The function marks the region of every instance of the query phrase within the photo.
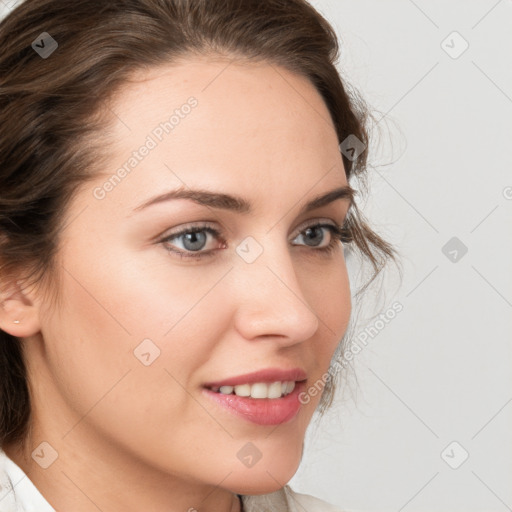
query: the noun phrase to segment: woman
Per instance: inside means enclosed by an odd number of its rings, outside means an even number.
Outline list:
[[[365,176],[367,138],[363,105],[347,94],[335,66],[338,48],[333,28],[304,0],[26,0],[0,24],[0,258],[1,296],[0,321],[2,490],[0,510],[110,511],[177,511],[336,510],[318,499],[294,492],[287,484],[300,464],[305,432],[315,410],[323,411],[330,403],[352,309],[344,250],[354,248],[372,263],[375,277],[394,250],[368,227],[357,210],[349,180]]]

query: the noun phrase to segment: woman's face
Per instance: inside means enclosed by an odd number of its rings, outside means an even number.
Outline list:
[[[312,200],[348,185],[336,136],[327,108],[310,82],[272,65],[192,59],[181,64],[155,69],[123,90],[111,107],[118,119],[112,133],[117,141],[108,166],[80,191],[68,209],[59,254],[61,306],[40,301],[41,337],[26,348],[31,376],[42,385],[35,386],[34,419],[39,438],[48,441],[61,455],[85,460],[92,455],[124,473],[141,469],[250,495],[269,492],[281,487],[292,477],[300,461],[305,430],[320,399],[319,393],[303,406],[296,395],[321,380],[347,327],[350,313],[350,292],[342,246],[328,226],[342,225],[350,203],[339,194],[304,209]],[[269,383],[293,381],[295,388],[287,398],[276,398],[294,386]],[[235,392],[275,398],[248,398],[226,393]],[[178,190],[191,197],[161,197]]]

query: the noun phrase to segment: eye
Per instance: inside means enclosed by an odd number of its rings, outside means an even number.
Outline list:
[[[302,238],[303,243],[308,246],[317,247],[327,245],[329,245],[332,234],[332,230],[335,226],[321,225],[315,225],[307,228],[301,233],[299,235],[295,240],[298,238]],[[326,236],[326,232],[330,235],[327,238],[327,242],[325,245]]]
[[[220,239],[220,232],[209,226],[205,225],[203,226],[198,226],[185,228],[178,232],[165,237],[162,242],[168,250],[183,257],[194,257],[196,258],[209,255],[217,248],[221,248],[226,244],[213,244],[211,240]],[[213,247],[208,248],[208,244]]]
[[[227,247],[226,242],[222,239],[219,231],[208,225],[188,226],[175,233],[171,233],[160,241],[168,250],[181,258],[191,258],[198,259],[215,255],[216,251]],[[317,253],[327,254],[340,247],[339,241],[350,243],[351,239],[349,231],[333,223],[317,223],[306,227],[297,235],[293,241],[295,245],[302,245],[313,249]]]
[[[307,227],[301,231],[294,241],[299,240],[299,245],[305,245],[308,247],[316,248],[317,250],[329,252],[333,250],[339,245],[338,241],[343,240],[348,241],[347,232],[336,225],[325,223],[318,223]]]

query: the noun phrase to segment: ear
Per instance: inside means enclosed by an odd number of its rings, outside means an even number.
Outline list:
[[[0,283],[0,329],[13,336],[20,338],[32,336],[40,331],[39,311],[29,290],[23,288],[19,280]]]

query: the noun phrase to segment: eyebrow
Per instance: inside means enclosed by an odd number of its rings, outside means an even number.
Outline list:
[[[180,188],[152,198],[135,208],[134,211],[139,211],[153,205],[172,200],[179,199],[188,199],[198,204],[213,208],[227,210],[238,213],[249,214],[253,211],[250,203],[243,198],[218,192],[213,192],[206,190],[196,190]],[[332,190],[316,197],[305,204],[300,210],[300,214],[306,213],[312,210],[320,208],[340,199],[348,200],[350,205],[354,203],[355,189],[347,185]]]

